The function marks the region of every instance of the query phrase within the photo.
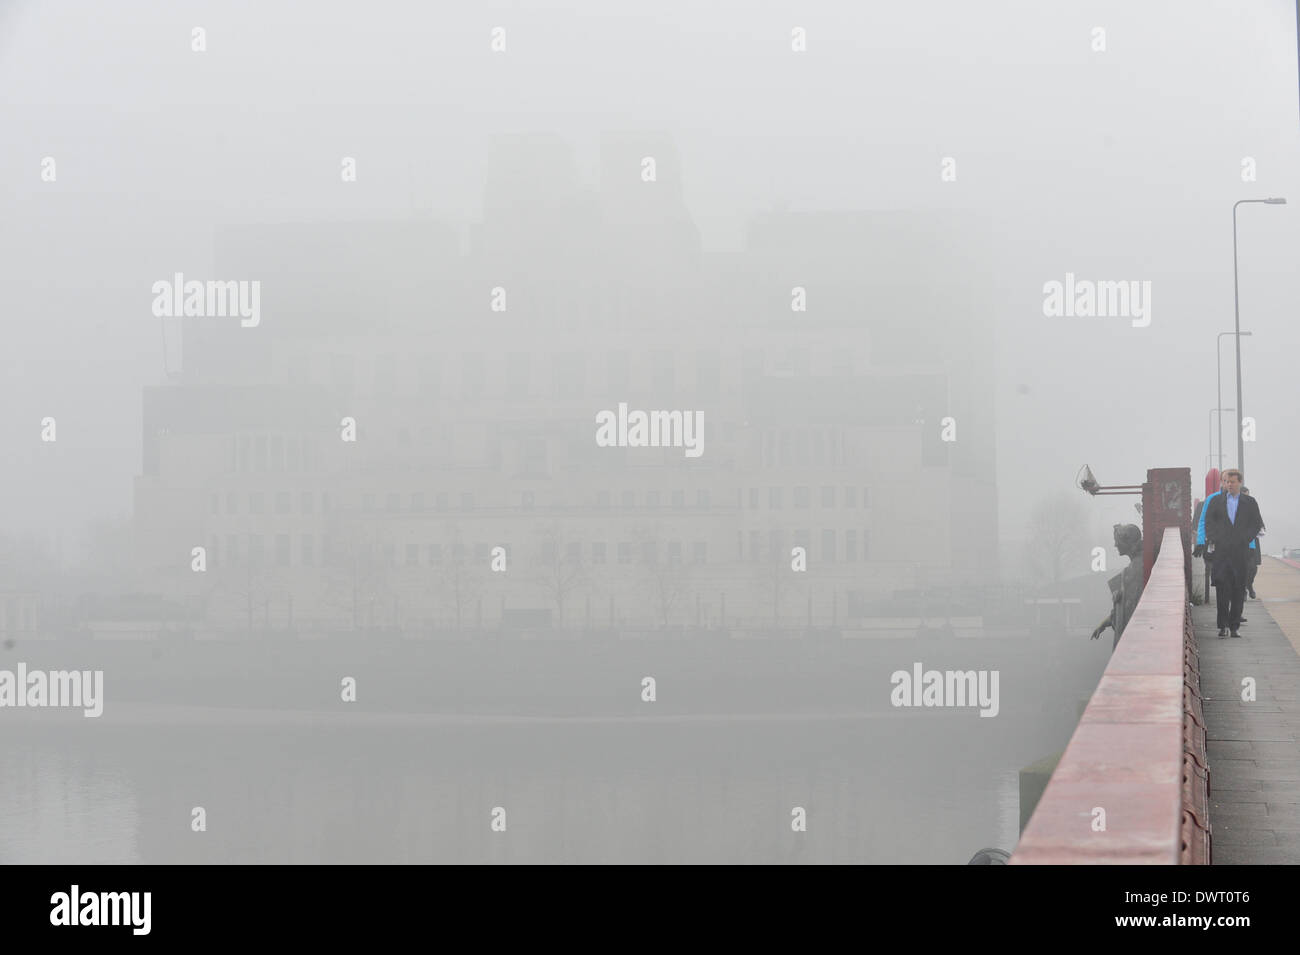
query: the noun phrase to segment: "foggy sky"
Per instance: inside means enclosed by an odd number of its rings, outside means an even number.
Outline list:
[[[1295,5],[1282,2],[907,3],[312,3],[259,2],[173,3],[8,0],[0,8],[0,309],[4,346],[0,351],[0,529],[76,532],[87,520],[131,512],[131,478],[140,472],[141,388],[163,382],[162,344],[147,289],[163,275],[212,272],[214,229],[230,223],[436,217],[463,231],[481,217],[487,144],[494,132],[553,131],[572,141],[582,173],[596,186],[596,142],[601,130],[664,130],[673,136],[681,160],[686,201],[707,252],[739,250],[748,221],[777,204],[795,210],[970,209],[991,216],[999,233],[983,258],[995,262],[999,516],[1004,543],[1022,537],[1028,506],[1051,491],[1067,488],[1085,461],[1104,484],[1140,483],[1149,467],[1190,467],[1199,497],[1215,390],[1215,334],[1233,327],[1231,204],[1237,199],[1288,196],[1291,206],[1243,206],[1239,219],[1245,413],[1258,419],[1259,441],[1247,445],[1246,476],[1270,530],[1265,552],[1300,543],[1300,510],[1292,492],[1300,465],[1295,264],[1300,258]],[[1084,279],[1152,281],[1152,325],[1136,329],[1125,319],[1044,318],[1042,286],[1069,271]],[[1098,543],[1109,546],[1111,522],[1136,520],[1130,497],[1087,501]],[[1223,406],[1234,405],[1231,339],[1223,342]],[[60,421],[57,447],[39,442],[39,420],[49,414]],[[358,183],[339,184],[339,156],[358,157]],[[491,27],[507,28],[508,53],[489,52]],[[790,53],[791,27],[808,29],[808,52]],[[191,27],[207,28],[208,52],[190,52]],[[40,160],[57,158],[58,183],[40,181]],[[940,181],[942,157],[957,159],[957,182]],[[1259,180],[1241,182],[1241,159],[1255,158]],[[1105,27],[1107,51],[1091,52],[1091,29]],[[1224,427],[1225,463],[1236,463],[1232,426]]]

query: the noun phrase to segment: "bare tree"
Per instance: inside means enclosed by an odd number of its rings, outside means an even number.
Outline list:
[[[334,525],[330,553],[322,556],[329,570],[327,576],[331,582],[332,605],[341,609],[349,616],[351,628],[355,630],[375,624],[371,608],[389,593],[391,582],[391,571],[382,552],[383,542],[377,528],[349,515]]]
[[[443,571],[441,575],[441,589],[454,609],[458,631],[463,628],[465,611],[480,592],[482,583],[481,568],[475,566],[459,526],[454,524],[449,531],[449,551],[443,563]]]
[[[1086,508],[1076,495],[1062,491],[1040,501],[1032,508],[1028,524],[1029,539],[1026,550],[1030,576],[1038,581],[1058,586],[1069,571],[1083,562],[1086,542]]]
[[[643,526],[633,531],[642,551],[641,573],[656,609],[661,626],[667,627],[672,613],[684,602],[690,591],[691,574],[690,569],[680,554],[674,559],[669,558],[660,529]]]
[[[775,527],[769,527],[762,558],[763,565],[760,580],[767,591],[771,601],[773,626],[779,626],[783,602],[795,583],[795,578],[791,564],[792,556],[791,547],[786,547],[784,539],[778,535]]]
[[[575,555],[570,545],[578,543],[557,523],[553,522],[542,529],[539,571],[534,579],[555,605],[557,613],[556,628],[563,628],[566,602],[570,594],[589,583],[590,579],[589,569],[583,559],[580,547]]]

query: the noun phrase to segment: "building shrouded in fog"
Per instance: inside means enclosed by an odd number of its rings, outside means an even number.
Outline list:
[[[568,147],[549,135],[502,138],[489,158],[483,219],[465,237],[434,220],[242,226],[217,235],[215,278],[262,282],[260,326],[213,318],[182,320],[183,368],[171,384],[145,391],[144,460],[134,503],[140,569],[165,592],[205,598],[212,629],[499,626],[848,626],[894,590],[993,581],[997,548],[991,300],[975,227],[913,213],[770,213],[757,218],[740,255],[704,256],[683,196],[673,143],[660,135],[610,134],[602,141],[599,191],[580,182]],[[704,453],[691,458],[680,448],[597,447],[596,414],[622,404],[631,409],[701,411]],[[207,573],[191,570],[192,547],[207,548]],[[657,157],[655,182],[642,181],[643,156]],[[807,571],[790,569],[794,547],[805,548]],[[342,440],[344,419],[355,420],[356,442]],[[504,548],[505,572],[491,570],[496,547]],[[792,309],[799,288],[807,309]]]

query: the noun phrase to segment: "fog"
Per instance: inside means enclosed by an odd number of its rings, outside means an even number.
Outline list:
[[[330,755],[304,760],[291,777],[301,799],[211,796],[247,827],[285,811],[307,822],[284,843],[244,855],[225,835],[200,848],[161,834],[157,813],[185,823],[191,792],[161,764],[125,756],[118,783],[104,783],[75,721],[38,728],[5,762],[50,783],[0,786],[0,847],[17,861],[42,861],[16,832],[49,825],[74,862],[80,837],[44,805],[49,792],[75,793],[116,833],[95,861],[963,861],[983,845],[1013,848],[1016,770],[1061,748],[1108,657],[1111,638],[1087,640],[1126,561],[1114,551],[1112,524],[1142,523],[1131,496],[1089,497],[1076,485],[1086,463],[1103,485],[1134,485],[1152,468],[1189,468],[1195,498],[1217,460],[1219,424],[1211,409],[1236,406],[1232,335],[1221,338],[1221,396],[1216,394],[1216,336],[1234,329],[1233,202],[1287,196],[1237,212],[1243,413],[1251,429],[1238,462],[1236,411],[1223,412],[1222,464],[1243,464],[1267,526],[1265,553],[1300,544],[1295,356],[1300,201],[1295,5],[1278,2],[544,4],[34,2],[0,5],[0,589],[6,601],[1,665],[105,669],[105,720],[128,740],[182,717],[168,706],[406,714],[415,723],[348,730],[391,740],[386,765],[348,779],[445,790],[477,830],[403,849],[373,793],[337,810],[311,802]],[[890,673],[924,664],[1003,671],[1001,713],[940,715],[890,706]],[[800,753],[777,781],[767,731],[707,723],[718,750],[617,720],[727,719],[746,713]],[[1121,315],[1050,314],[1048,283],[1125,283]],[[855,836],[784,843],[791,805],[854,805]],[[257,312],[189,313],[184,282],[258,283]],[[490,846],[488,810],[531,805],[534,841]],[[601,777],[619,753],[637,766],[666,765],[698,795],[639,788],[636,770]],[[523,720],[519,739],[458,743],[456,719]],[[527,769],[534,719],[597,721],[545,730],[564,768]],[[546,812],[591,815],[631,834],[616,850],[597,823],[546,836]],[[636,446],[637,410],[682,412],[659,446]],[[273,750],[214,743],[276,785]],[[941,765],[972,762],[969,799],[945,795]],[[409,767],[412,733],[437,738],[437,771]],[[702,813],[667,844],[641,822]],[[881,731],[789,727],[856,715]],[[748,793],[734,817],[716,808],[730,785]],[[334,843],[312,821],[355,815]],[[727,823],[778,829],[746,843]],[[875,766],[900,774],[896,788],[877,788]]]

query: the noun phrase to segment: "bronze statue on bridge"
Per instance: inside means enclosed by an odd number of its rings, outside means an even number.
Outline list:
[[[1108,581],[1112,598],[1112,611],[1091,634],[1091,639],[1098,639],[1107,628],[1113,628],[1115,633],[1112,651],[1116,647],[1141,595],[1144,586],[1142,556],[1142,534],[1140,528],[1133,524],[1117,524],[1113,526],[1115,546],[1120,555],[1128,557],[1130,561],[1126,568]]]

